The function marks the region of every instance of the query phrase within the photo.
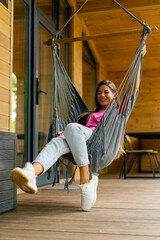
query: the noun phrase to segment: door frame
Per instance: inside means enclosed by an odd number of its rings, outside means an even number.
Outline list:
[[[34,27],[35,25],[34,34],[34,68],[33,95],[33,110],[32,108],[33,114],[33,122],[32,120],[33,126],[33,143],[32,147],[33,151],[32,160],[35,159],[38,154],[38,118],[37,120],[38,112],[38,101],[37,103],[38,95],[38,87],[37,83],[38,83],[37,79],[39,78],[39,24],[40,24],[52,35],[54,35],[56,32],[55,25],[53,21],[49,19],[47,15],[37,6],[35,6],[35,12],[34,16],[35,18],[35,22]],[[38,186],[42,186],[47,185],[53,183],[55,176],[55,174],[51,174],[50,178],[49,180],[47,174],[45,174],[43,175],[38,177],[37,180],[37,184]],[[47,46],[50,47],[51,49],[51,46]]]

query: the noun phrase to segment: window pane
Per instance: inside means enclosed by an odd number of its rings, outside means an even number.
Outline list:
[[[47,139],[48,133],[52,118],[53,100],[53,75],[52,56],[52,52],[50,47],[43,44],[45,40],[51,38],[51,36],[49,32],[41,25],[39,25],[39,97],[38,95],[39,100],[38,121],[38,152],[40,152],[47,142]]]
[[[27,32],[26,34],[26,29],[27,25],[26,25],[28,17],[28,9],[26,5],[21,1],[19,0],[15,0],[14,3],[14,32],[13,37],[14,35],[13,46],[13,63],[12,86],[12,131],[17,133],[17,165],[19,166],[23,166],[25,161],[28,160],[23,156],[25,156],[25,152],[24,144],[26,128],[24,128],[25,117],[27,117],[24,115],[25,111],[24,107],[25,105],[25,93],[26,95],[25,87],[27,78],[26,73],[26,48],[25,50],[26,42],[26,36],[28,36]]]
[[[68,8],[64,0],[60,0],[60,27],[61,27],[65,24],[69,17],[68,14]],[[62,62],[66,69],[66,71],[68,67],[67,50],[69,46],[66,44],[61,44],[60,49],[60,57]],[[63,38],[64,38],[68,37],[69,25],[68,25],[62,30],[61,34]]]
[[[95,99],[96,81],[96,64],[88,46],[86,43],[83,43],[83,80],[83,99],[87,106],[90,110],[94,110],[95,106]]]
[[[60,0],[60,27],[61,27],[65,24],[68,19],[69,15],[68,17],[68,7],[64,0]],[[66,37],[68,35],[69,23],[68,26],[67,24],[61,33]]]
[[[95,100],[94,102],[95,96],[95,69],[83,59],[83,99],[89,109],[92,110],[95,108]]]
[[[41,9],[52,21],[53,17],[53,0],[44,0],[46,1],[42,0],[36,0],[36,4],[40,9],[41,7]]]

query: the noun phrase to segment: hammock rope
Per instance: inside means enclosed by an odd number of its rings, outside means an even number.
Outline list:
[[[47,45],[51,45],[54,39],[58,39],[59,37],[59,35],[63,29],[67,26],[72,19],[80,10],[86,3],[88,0],[84,0],[84,1],[79,7],[70,17],[62,26],[56,33],[54,37],[51,38],[47,41]]]
[[[151,29],[148,25],[143,22],[145,21],[141,21],[135,16],[120,4],[115,0],[111,0],[115,3],[128,14],[134,19],[138,22],[145,28],[147,29],[147,33],[151,34],[149,33],[151,33]]]

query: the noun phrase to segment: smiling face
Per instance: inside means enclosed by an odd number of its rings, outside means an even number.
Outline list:
[[[114,97],[114,94],[111,90],[107,85],[101,85],[98,90],[97,97],[97,99],[102,108],[103,109],[105,110],[110,102]]]

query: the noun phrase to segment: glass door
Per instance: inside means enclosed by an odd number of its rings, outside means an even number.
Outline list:
[[[27,153],[28,143],[27,145],[28,137],[27,133],[28,129],[27,121],[28,115],[28,90],[29,76],[28,72],[29,66],[29,48],[27,43],[29,42],[29,13],[30,5],[29,1],[14,0],[14,24],[13,31],[14,29],[13,36],[13,61],[12,84],[12,132],[15,132],[17,135],[17,167],[23,167],[27,161],[28,157],[28,151]]]
[[[35,155],[37,155],[43,148],[47,142],[49,128],[52,120],[53,114],[53,68],[52,55],[51,46],[46,45],[46,41],[52,37],[55,32],[54,24],[37,6],[37,41],[36,48],[37,46],[36,72],[36,105],[35,112],[36,110],[35,119],[36,126],[35,131]],[[37,182],[38,185],[45,185],[53,182],[54,176],[52,168],[52,171],[51,177],[48,181],[48,175],[47,173],[42,176],[38,177]]]

